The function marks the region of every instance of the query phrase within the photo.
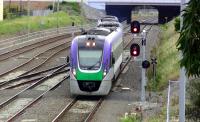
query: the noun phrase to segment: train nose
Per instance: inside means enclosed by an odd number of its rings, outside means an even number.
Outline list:
[[[84,84],[83,82],[83,87],[88,89],[88,91],[93,91],[93,90],[95,87],[95,83],[91,82],[85,82]]]
[[[101,82],[99,81],[78,81],[79,87],[82,91],[93,92],[93,91],[97,91],[99,89],[100,85]]]

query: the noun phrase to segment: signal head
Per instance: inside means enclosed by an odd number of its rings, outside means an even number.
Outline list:
[[[132,22],[131,23],[131,33],[139,33],[140,31],[140,23],[138,21],[134,21]]]
[[[134,43],[133,43],[130,48],[130,52],[131,56],[135,56],[133,57],[139,56],[140,52],[140,46],[138,44]]]

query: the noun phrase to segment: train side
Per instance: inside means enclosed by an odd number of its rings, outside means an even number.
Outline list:
[[[71,94],[78,95],[107,95],[109,92],[112,86],[112,81],[116,78],[119,73],[120,68],[122,61],[123,45],[122,34],[122,30],[121,28],[117,28],[117,29],[111,32],[110,34],[106,35],[85,35],[77,36],[77,37],[73,39],[71,46],[70,59],[70,90]]]

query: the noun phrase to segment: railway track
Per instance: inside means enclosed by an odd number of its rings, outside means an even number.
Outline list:
[[[34,44],[30,44],[14,49],[13,49],[9,51],[4,52],[0,54],[0,62],[5,60],[11,57],[19,55],[26,52],[31,51],[35,49],[51,43],[54,43],[55,41],[59,41],[65,38],[69,37],[69,35],[64,35],[66,36],[61,36],[53,38],[38,42],[32,43]]]
[[[11,89],[12,89],[24,86],[25,85],[29,85],[45,77],[45,76],[49,76],[48,75],[53,73],[56,70],[64,65],[64,64],[62,65],[56,66],[45,70],[30,74],[21,76],[14,79],[8,81],[1,84],[0,85],[0,90]],[[65,72],[67,70],[63,70],[63,71],[57,73],[57,74]]]
[[[66,105],[63,109],[53,120],[54,121],[59,121],[65,118],[62,117],[64,117],[72,113],[73,113],[74,110],[80,109],[78,105],[81,104],[87,103],[87,102],[91,103],[91,106],[87,106],[90,108],[84,108],[88,110],[85,114],[80,116],[82,116],[81,121],[85,121],[86,122],[90,121],[93,117],[96,111],[97,111],[104,99],[103,97],[99,98],[96,98],[96,100],[87,100],[81,99],[78,97],[74,98],[69,104]],[[67,77],[62,81],[58,83],[54,86],[50,88],[41,94],[36,98],[30,102],[25,106],[14,114],[12,115],[5,120],[9,121],[12,121],[16,119],[22,112],[35,103],[40,99],[47,93],[51,90],[54,89],[65,80],[69,77]],[[27,88],[20,92],[22,92],[22,93],[35,87],[42,83],[44,79],[51,77],[50,75],[47,76],[40,79],[36,80],[36,82]],[[0,105],[1,110],[10,103],[18,97],[21,93],[19,94],[14,95],[12,99],[5,103],[5,102],[1,104]],[[121,71],[122,73],[123,69],[127,66],[131,59],[130,56],[127,60],[127,61],[123,66],[122,70]],[[63,72],[61,71],[57,71],[61,68],[63,68],[63,66],[60,67],[53,71],[54,73],[51,73],[55,75],[56,74],[55,72]],[[27,77],[31,74],[25,74],[20,77]],[[132,42],[130,41],[124,46],[126,47]],[[32,74],[32,75],[38,76],[36,74]],[[77,119],[80,120],[80,118]],[[43,72],[45,72],[44,70]],[[72,119],[74,119],[73,117]],[[42,82],[39,82],[40,81]],[[34,85],[35,84],[37,85]]]
[[[84,98],[84,100],[78,98],[80,97],[78,96],[76,97],[60,111],[58,115],[51,121],[53,122],[68,121],[85,122],[89,122],[94,116],[96,112],[101,105],[101,104],[104,100],[104,97],[96,98],[97,99],[92,106],[87,106],[90,108],[84,108],[88,110],[86,113],[78,113],[81,114],[83,115],[69,115],[72,114],[77,114],[77,113],[73,113],[73,111],[77,109],[77,111],[81,107],[76,104],[81,104],[81,103],[83,104],[87,102],[89,103],[94,100],[90,100],[90,98]],[[126,66],[127,66],[131,59],[131,57],[128,57],[126,61],[122,68],[118,77],[117,76],[117,80],[118,78],[123,70],[124,70]],[[124,49],[129,45],[131,41],[129,41],[124,47]],[[72,116],[73,116],[73,118],[69,118]],[[76,119],[77,118],[79,119]]]
[[[37,54],[37,55],[33,57],[29,60],[24,63],[9,70],[1,74],[0,73],[0,77],[7,77],[5,76],[10,74],[8,73],[20,71],[24,71],[22,70],[25,65],[29,64],[29,70],[25,72],[20,74],[14,78],[10,80],[6,81],[0,83],[1,85],[3,84],[7,84],[13,81],[16,81],[13,79],[17,79],[17,78],[25,75],[28,74],[39,67],[45,63],[60,52],[64,50],[67,50],[70,46],[71,41],[67,41],[69,42],[66,42],[56,45],[55,46],[50,48],[50,49],[44,51],[39,54]],[[40,61],[34,59],[37,59],[38,57],[42,57],[42,55],[44,55],[50,51],[51,51],[54,50],[56,51],[52,53],[52,54],[47,57],[45,58],[47,59]],[[31,68],[30,64],[34,64]]]
[[[17,93],[5,101],[1,103],[0,104],[0,109],[1,107],[0,114],[5,112],[6,111],[8,106],[16,103],[20,98],[19,96],[26,93],[27,92],[31,89],[33,89],[37,87],[41,84],[56,76],[57,76],[58,73],[60,73],[60,71],[70,64],[66,64],[64,65],[53,72],[49,75],[37,81],[31,85]],[[3,120],[1,121],[10,121],[17,117],[18,116],[25,110],[40,99],[48,92],[53,89],[54,89],[59,86],[62,82],[66,80],[69,76],[68,76],[66,77],[65,77],[61,80],[57,82],[52,86],[46,90],[42,91],[42,93],[41,93],[35,97],[30,100],[30,101],[23,105],[23,107],[18,110],[13,114],[13,113],[8,116],[4,117],[6,118],[2,118]],[[64,76],[66,73],[67,72],[64,72]],[[69,71],[68,69],[67,71]]]
[[[69,104],[67,104],[64,108],[52,121],[52,122],[69,121],[73,121],[77,118],[73,118],[76,117],[77,117],[78,121],[83,122],[83,121],[85,122],[89,122],[92,118],[96,111],[99,107],[103,101],[103,98],[102,97],[98,98],[99,97],[95,98],[82,98],[76,97],[76,98],[72,100]],[[71,115],[69,114],[77,114],[72,118],[68,117]],[[85,109],[85,112],[81,112],[82,107],[83,108]],[[79,113],[78,111],[79,109]]]

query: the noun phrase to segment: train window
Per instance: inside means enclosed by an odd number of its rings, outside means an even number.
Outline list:
[[[96,70],[100,68],[101,64],[102,56],[102,52],[104,51],[100,50],[79,50],[79,65],[81,69],[86,70]]]

